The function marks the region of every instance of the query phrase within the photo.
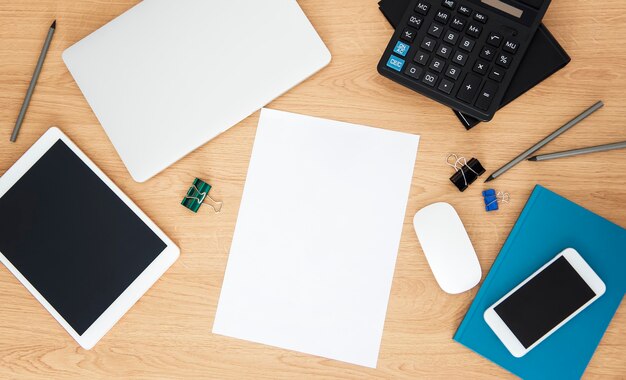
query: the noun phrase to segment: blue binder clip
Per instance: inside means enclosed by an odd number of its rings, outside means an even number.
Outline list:
[[[500,200],[504,204],[509,203],[510,199],[510,196],[508,192],[497,192],[493,189],[489,189],[482,192],[484,199],[485,207],[486,211],[494,211],[499,209],[498,200]]]

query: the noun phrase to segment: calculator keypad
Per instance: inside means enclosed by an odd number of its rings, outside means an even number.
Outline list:
[[[475,95],[482,80],[482,77],[471,73],[468,73],[465,78],[461,86],[457,95],[457,98],[469,103],[473,100]]]
[[[483,28],[479,25],[475,23],[470,23],[467,30],[467,34],[472,37],[477,38],[480,36],[482,29]]]
[[[473,10],[464,5],[460,5],[458,11],[459,14],[469,17],[471,15],[472,11]]]
[[[426,84],[430,86],[434,86],[437,80],[438,76],[429,72],[428,72],[424,75],[423,82]]]
[[[422,40],[421,48],[429,52],[430,52],[434,51],[437,41],[434,39],[427,36],[428,37],[424,37],[423,42]]]
[[[500,53],[496,61],[496,64],[502,67],[507,68],[509,67],[512,57],[511,59],[511,56],[505,53]]]
[[[518,44],[516,41],[512,40],[509,40],[505,41],[503,48],[504,51],[514,54],[517,50],[518,46]]]
[[[421,75],[423,71],[423,69],[413,64],[408,64],[406,71],[405,69],[405,74],[415,79],[419,80]]]
[[[487,22],[487,16],[484,14],[478,12],[474,12],[473,17],[473,19],[480,22],[484,24]]]
[[[403,30],[403,31],[400,38],[405,41],[409,42],[413,42],[417,34],[417,30],[416,30],[412,28],[408,27]]]
[[[496,47],[496,48],[499,47],[502,41],[502,36],[497,33],[493,32],[491,32],[488,37],[486,42],[490,45]]]
[[[450,9],[454,10],[456,7],[456,1],[454,0],[443,0],[442,5],[447,8]]]
[[[504,77],[505,71],[497,67],[493,67],[488,75],[489,79],[495,80],[498,83],[502,81]]]
[[[429,54],[423,52],[419,52],[415,54],[414,60],[415,62],[423,66],[427,64],[430,56]]]
[[[441,59],[437,58],[433,58],[429,67],[432,70],[439,73],[442,72],[446,62]]]
[[[496,95],[519,48],[520,42],[511,38],[509,34],[492,26],[488,15],[464,5],[462,0],[419,0],[408,17],[387,64],[388,67],[435,91],[458,100],[483,111],[487,111]]]
[[[456,16],[454,16],[451,21],[450,26],[451,28],[457,31],[461,31],[464,29],[466,22],[463,18]]]
[[[428,14],[430,8],[430,4],[426,2],[422,1],[419,1],[416,6],[415,9],[415,11],[425,16],[426,15]]]
[[[406,56],[406,55],[410,48],[410,45],[400,41],[398,41],[395,46],[393,50],[393,52],[403,57]]]
[[[442,26],[438,24],[433,22],[430,26],[428,32],[428,34],[434,37],[439,38],[441,35],[443,31],[443,27]]]
[[[452,48],[444,44],[441,44],[437,50],[436,54],[441,57],[445,59],[449,58],[451,54],[452,50]]]
[[[445,75],[450,78],[454,79],[455,81],[459,77],[461,70],[462,69],[451,64],[448,67],[448,68]]]
[[[408,25],[418,30],[421,26],[423,22],[424,18],[417,15],[413,14],[415,15],[411,15],[408,22]]]
[[[448,21],[450,17],[450,13],[447,11],[443,10],[439,10],[436,15],[435,18],[435,20],[445,25]]]
[[[462,66],[464,66],[467,60],[468,55],[459,51],[456,51],[451,61]]]
[[[460,43],[459,48],[464,50],[468,52],[471,52],[475,44],[475,41],[472,39],[465,37],[463,37]]]
[[[444,78],[445,79],[442,79],[438,88],[438,89],[447,94],[450,94],[453,88],[454,84],[454,82],[452,82]]]
[[[491,103],[491,101],[495,95],[498,89],[498,85],[493,82],[488,81],[484,83],[484,84],[480,92],[476,101],[475,105],[479,108],[486,111],[489,107]]]
[[[494,48],[488,46],[484,46],[481,51],[480,54],[480,58],[482,58],[488,61],[492,61],[494,57],[495,53],[495,49],[492,49]]]
[[[488,69],[489,64],[486,62],[479,60],[477,60],[474,65],[473,70],[475,72],[482,75],[486,74]]]
[[[452,45],[455,45],[459,37],[459,34],[454,32],[455,31],[448,30],[445,34],[443,40],[448,43]]]

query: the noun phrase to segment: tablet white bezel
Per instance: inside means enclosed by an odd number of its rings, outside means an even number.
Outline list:
[[[584,260],[576,250],[572,248],[567,248],[557,255],[551,260],[536,271],[521,283],[496,302],[484,312],[484,318],[486,322],[510,352],[514,356],[518,358],[523,356],[539,344],[605,293],[606,287],[604,283],[593,270]],[[556,260],[562,256],[565,258],[594,292],[596,295],[548,332],[526,349],[519,340],[495,311],[495,307],[506,299]]]
[[[0,198],[59,140],[63,141],[152,231],[165,243],[166,247],[155,259],[99,317],[82,335],[78,334],[48,302],[12,264],[0,251],[0,260],[10,271],[81,346],[86,349],[91,349],[139,299],[164,273],[176,260],[179,255],[179,248],[109,179],[73,142],[56,127],[52,127],[10,168],[0,179]]]

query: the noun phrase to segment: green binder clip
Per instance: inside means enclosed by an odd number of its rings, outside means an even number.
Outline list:
[[[195,178],[194,182],[187,192],[186,196],[182,200],[181,204],[195,213],[196,213],[202,204],[206,202],[214,209],[215,213],[220,213],[223,203],[224,202],[213,200],[208,194],[212,186],[198,178]]]

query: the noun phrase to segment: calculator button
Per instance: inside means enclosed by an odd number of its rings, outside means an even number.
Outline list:
[[[433,86],[434,86],[437,80],[437,75],[427,72],[424,76],[422,82],[432,87]]]
[[[452,31],[448,30],[445,34],[444,39],[443,37],[444,42],[451,43],[449,44],[455,45],[458,39],[459,35],[456,33]]]
[[[489,64],[488,63],[483,61],[477,60],[475,64],[474,63],[473,71],[482,75],[486,74],[487,73]]]
[[[502,41],[502,36],[494,32],[491,32],[488,37],[486,42],[490,45],[495,47],[499,47]]]
[[[432,22],[427,33],[437,38],[439,38],[441,35],[443,31],[443,27],[439,24]]]
[[[495,49],[491,47],[487,46],[484,46],[480,53],[480,57],[489,61],[492,61],[495,55]]]
[[[467,60],[467,55],[457,50],[454,54],[453,58],[452,59],[453,62],[458,64],[462,66],[464,66]]]
[[[450,13],[444,10],[438,10],[436,15],[434,20],[440,22],[445,25],[448,21],[450,17]]]
[[[456,6],[456,1],[454,0],[443,0],[442,2],[442,6],[443,6],[450,9],[454,10]]]
[[[400,41],[398,41],[395,46],[393,50],[393,52],[403,57],[406,56],[407,53],[410,47],[410,46]]]
[[[436,44],[436,40],[433,39],[427,36],[423,39],[421,46],[423,49],[428,51],[431,52],[435,49]]]
[[[494,98],[496,93],[498,89],[498,85],[495,83],[490,81],[486,81],[482,89],[479,94],[478,98],[475,104],[477,108],[484,110],[488,110],[493,98]]]
[[[415,11],[423,15],[427,15],[430,8],[430,4],[426,2],[422,1],[419,1],[416,6],[415,9]]]
[[[444,78],[445,79],[442,79],[440,84],[438,87],[438,89],[447,94],[450,94],[454,86],[454,82],[452,82]]]
[[[390,68],[399,72],[400,72],[405,62],[404,60],[400,58],[393,55],[391,55],[386,64],[386,66]]]
[[[519,44],[518,42],[512,40],[509,40],[505,41],[503,48],[504,51],[515,54],[516,50],[517,51]]]
[[[477,38],[479,37],[482,30],[482,28],[481,26],[474,23],[470,23],[466,31],[467,34],[473,37]]]
[[[481,82],[482,78],[472,73],[468,73],[465,78],[457,94],[457,98],[463,101],[468,103],[472,103],[473,98],[477,92]]]
[[[468,52],[471,52],[475,44],[475,41],[466,37],[463,37],[458,47]]]
[[[400,37],[402,39],[408,42],[413,42],[414,39],[417,34],[417,32],[415,29],[406,27],[408,28],[406,28],[404,29]]]
[[[455,16],[454,16],[450,24],[450,27],[458,31],[462,31],[465,25],[465,20],[459,17]]]
[[[445,59],[449,58],[450,55],[452,51],[452,48],[448,46],[442,44],[437,50],[436,54],[439,56],[444,58]]]
[[[459,13],[465,16],[470,16],[472,11],[471,9],[464,5],[460,5],[458,9],[458,13]]]
[[[420,28],[423,21],[423,18],[417,15],[411,15],[408,21],[409,26],[411,26],[417,29],[419,29]]]
[[[442,60],[434,57],[429,66],[430,69],[439,73],[442,72],[445,65],[445,61]]]
[[[487,22],[487,16],[484,14],[479,12],[475,12],[473,16],[474,20],[478,21],[484,24]]]
[[[461,70],[460,68],[453,65],[449,65],[447,70],[446,71],[445,75],[455,80],[459,77]]]
[[[494,67],[490,72],[488,76],[489,78],[494,80],[498,82],[500,82],[503,80],[505,73],[505,71],[504,70],[497,67]]]
[[[406,71],[405,69],[405,74],[415,79],[419,80],[423,69],[413,64],[408,64]]]
[[[511,62],[512,58],[510,55],[504,53],[500,53],[495,63],[505,68],[508,68]]]
[[[414,58],[414,62],[415,62],[420,65],[426,65],[426,62],[427,64],[429,58],[429,54],[422,52],[417,52]]]

